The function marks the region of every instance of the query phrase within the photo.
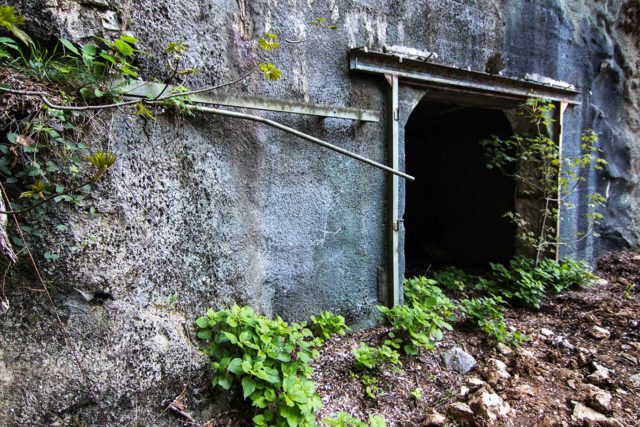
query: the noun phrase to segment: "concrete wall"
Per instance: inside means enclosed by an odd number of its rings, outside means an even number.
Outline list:
[[[0,320],[0,423],[7,425],[121,425],[137,422],[152,425],[174,425],[169,417],[156,418],[165,403],[186,388],[190,410],[202,420],[213,413],[226,398],[208,387],[207,363],[192,343],[191,321],[208,307],[222,308],[233,302],[250,304],[267,314],[302,320],[326,307],[344,315],[359,328],[374,323],[378,269],[384,265],[384,210],[385,176],[375,169],[268,128],[219,117],[201,116],[192,119],[160,116],[155,123],[120,112],[104,118],[96,131],[98,141],[119,155],[116,168],[100,186],[96,215],[63,212],[70,232],[48,236],[46,245],[55,245],[61,256],[57,263],[45,265],[56,304],[81,356],[94,392],[112,419],[104,421],[72,360],[47,302],[27,272],[8,283],[6,293],[13,306]],[[581,129],[592,126],[600,135],[610,167],[604,175],[587,174],[592,188],[610,188],[611,199],[601,241],[584,240],[575,253],[591,258],[606,249],[638,242],[639,228],[632,220],[638,212],[636,151],[637,115],[635,88],[637,78],[635,21],[619,26],[629,15],[621,1],[602,2],[517,0],[437,1],[345,0],[129,1],[13,0],[28,19],[27,29],[43,38],[60,34],[79,41],[127,30],[140,39],[141,50],[161,53],[169,40],[185,40],[191,47],[189,62],[203,71],[190,83],[194,86],[224,82],[251,68],[258,58],[254,40],[268,29],[299,43],[287,44],[272,59],[286,72],[283,80],[269,85],[256,75],[228,91],[380,110],[385,113],[386,81],[347,73],[347,49],[358,46],[404,45],[437,52],[441,63],[482,71],[490,54],[502,51],[508,66],[504,74],[515,77],[537,73],[576,84],[583,92],[583,104],[567,114],[566,152],[575,152]],[[285,116],[273,113],[268,116],[378,161],[385,161],[385,121],[373,125],[340,120]],[[146,77],[162,77],[167,73],[159,60],[144,56],[140,65]],[[421,96],[420,91],[402,88],[402,116],[405,121]],[[77,289],[89,294],[101,292],[112,296],[102,305],[87,304]],[[322,29],[306,24],[319,16],[326,17],[338,29]],[[567,232],[583,227],[575,215],[565,218]],[[172,309],[161,306],[168,296],[178,292],[178,301]]]

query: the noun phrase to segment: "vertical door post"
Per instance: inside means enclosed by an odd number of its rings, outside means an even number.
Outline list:
[[[563,156],[563,146],[562,142],[563,138],[563,121],[564,113],[568,106],[567,102],[556,102],[556,117],[554,117],[556,124],[555,141],[558,147],[559,153],[559,161],[560,167],[558,177],[558,200],[560,200],[561,196],[560,180],[562,172]],[[558,201],[557,210],[558,210],[557,217],[556,228],[555,232],[557,241],[559,242],[561,237],[561,203]],[[555,252],[555,260],[559,262],[560,256],[560,246],[557,244]]]
[[[388,183],[389,193],[387,199],[387,234],[388,244],[387,249],[388,261],[387,259],[388,298],[387,305],[392,307],[400,304],[401,296],[401,279],[399,276],[399,242],[400,222],[398,217],[399,213],[399,181],[398,177],[392,174],[388,174]],[[389,166],[395,169],[399,169],[399,81],[397,75],[385,75],[390,85],[389,126],[388,146]]]

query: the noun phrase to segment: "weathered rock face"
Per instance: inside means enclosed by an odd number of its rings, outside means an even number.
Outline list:
[[[379,171],[270,129],[219,117],[201,116],[192,119],[161,117],[155,123],[121,113],[107,118],[95,138],[119,155],[118,163],[100,187],[96,216],[66,212],[70,232],[46,238],[62,255],[55,264],[47,265],[53,296],[102,407],[112,418],[104,421],[79,373],[47,302],[28,280],[7,285],[6,292],[13,307],[0,320],[0,423],[8,425],[119,425],[135,422],[160,425],[176,421],[165,415],[157,419],[166,403],[186,388],[186,400],[197,419],[205,420],[225,397],[208,388],[208,365],[191,340],[191,321],[208,307],[222,308],[234,302],[250,304],[264,313],[300,320],[325,308],[344,314],[349,322],[361,327],[374,322],[379,268],[384,266],[384,212],[385,177]],[[184,40],[190,45],[189,64],[202,69],[190,86],[225,82],[253,67],[258,55],[253,40],[269,29],[300,43],[288,44],[272,58],[286,71],[284,80],[268,85],[257,75],[227,90],[236,93],[248,93],[385,111],[386,81],[347,73],[347,49],[358,46],[402,45],[437,52],[440,63],[483,71],[490,55],[501,51],[506,61],[505,75],[516,77],[536,73],[575,84],[583,92],[582,105],[570,108],[565,117],[565,153],[576,154],[582,128],[593,128],[599,133],[609,165],[604,174],[586,173],[588,187],[608,192],[610,199],[600,241],[585,239],[565,252],[591,258],[609,247],[638,243],[640,228],[634,221],[640,210],[637,183],[638,82],[638,9],[635,1],[444,1],[334,0],[327,2],[293,0],[181,1],[155,0],[127,1],[11,0],[28,19],[27,29],[44,39],[53,34],[81,40],[128,31],[140,39],[141,50],[160,54],[169,41]],[[274,113],[268,116],[376,160],[385,160],[385,123],[371,124],[307,117],[285,117]],[[402,88],[401,117],[405,122],[424,92],[418,89]],[[166,69],[157,57],[142,58],[141,66],[147,78],[166,76]],[[569,212],[562,227],[567,236],[586,226]],[[315,28],[306,23],[322,15],[338,29]],[[80,292],[108,296],[105,304],[88,303]],[[179,294],[174,308],[162,305],[171,294]]]

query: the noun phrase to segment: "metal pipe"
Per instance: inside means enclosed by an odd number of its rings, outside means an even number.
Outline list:
[[[277,122],[259,116],[243,113],[195,105],[186,106],[191,110],[231,117],[258,122],[266,125],[271,126],[309,141],[347,156],[385,171],[404,178],[410,181],[415,181],[414,177],[402,172],[346,150],[317,138]]]

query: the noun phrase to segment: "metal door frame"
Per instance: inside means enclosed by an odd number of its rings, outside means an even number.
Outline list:
[[[531,97],[544,98],[553,101],[556,105],[556,129],[554,136],[558,145],[562,149],[562,124],[563,113],[569,105],[580,104],[580,93],[574,86],[535,75],[522,79],[511,78],[436,64],[381,52],[374,52],[364,48],[351,49],[349,56],[349,70],[384,76],[389,84],[388,103],[388,122],[387,151],[389,167],[398,170],[400,165],[399,152],[400,111],[399,102],[399,93],[401,84],[421,87],[447,94],[453,94],[467,98],[487,100],[498,105],[502,102],[522,102]],[[400,277],[399,260],[399,236],[403,219],[399,217],[399,178],[395,175],[389,175],[388,182],[386,223],[387,253],[385,305],[395,306],[401,303],[403,277]]]

